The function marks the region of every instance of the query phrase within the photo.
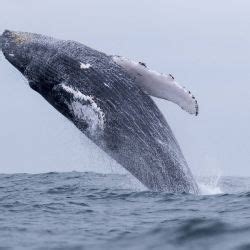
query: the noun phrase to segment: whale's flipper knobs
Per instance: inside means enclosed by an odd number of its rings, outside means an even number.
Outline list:
[[[137,62],[131,60],[124,57],[118,56],[114,56],[113,60],[119,65],[131,76],[144,92],[152,96],[164,99],[172,102],[177,104],[184,110],[191,114],[198,115],[199,110],[197,101],[190,91],[187,90],[179,84],[171,74],[167,75],[161,74],[146,67],[145,63]]]

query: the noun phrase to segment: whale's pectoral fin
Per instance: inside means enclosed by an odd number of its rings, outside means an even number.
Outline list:
[[[130,75],[141,88],[143,91],[152,96],[168,100],[177,104],[183,109],[191,114],[198,115],[198,105],[197,101],[190,91],[187,90],[176,82],[174,78],[171,74],[167,75],[161,74],[155,71],[151,70],[147,68],[145,63],[140,62],[136,62],[123,57],[118,56],[114,56],[113,60],[124,69],[126,73]]]

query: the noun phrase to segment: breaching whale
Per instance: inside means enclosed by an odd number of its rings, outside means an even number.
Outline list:
[[[140,62],[135,62],[119,56],[110,56],[90,48],[77,42],[60,40],[37,34],[5,30],[0,39],[1,49],[6,59],[26,77],[31,88],[41,95],[55,108],[72,122],[81,131],[98,146],[126,169],[148,188],[157,191],[177,192],[198,193],[198,188],[179,146],[166,120],[150,96],[154,96],[172,101],[176,103],[191,114],[198,114],[198,107],[197,102],[190,92],[180,86],[171,75],[165,75],[149,70],[145,64]]]

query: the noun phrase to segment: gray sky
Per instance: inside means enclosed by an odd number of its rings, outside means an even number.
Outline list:
[[[196,174],[204,174],[220,170],[223,175],[250,175],[250,69],[250,3],[246,0],[222,0],[218,1],[178,0],[169,1],[165,0],[90,0],[52,0],[35,1],[31,0],[0,0],[0,32],[7,29],[40,33],[49,35],[59,38],[76,40],[110,54],[119,54],[132,59],[144,61],[153,69],[161,72],[172,73],[178,81],[192,91],[199,101],[200,113],[198,117],[191,116],[172,103],[156,100],[175,134],[192,171]],[[75,127],[49,105],[36,93],[29,88],[24,78],[0,55],[0,62],[0,173],[62,171],[96,171],[101,172],[120,171],[118,166],[96,147],[77,131]]]

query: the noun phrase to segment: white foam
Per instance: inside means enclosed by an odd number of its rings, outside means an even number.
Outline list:
[[[210,195],[221,194],[223,193],[220,187],[218,186],[212,186],[202,183],[198,183],[199,189],[201,193],[201,195]]]
[[[220,181],[222,174],[222,172],[218,158],[210,155],[204,155],[203,158],[203,164],[196,172],[196,179],[201,192],[201,195],[212,195],[224,193],[220,186],[221,185],[221,181]]]
[[[219,174],[211,176],[209,176],[197,177],[198,181],[197,182],[202,196],[203,195],[212,195],[224,193],[223,192],[219,186],[219,182],[221,175]]]

